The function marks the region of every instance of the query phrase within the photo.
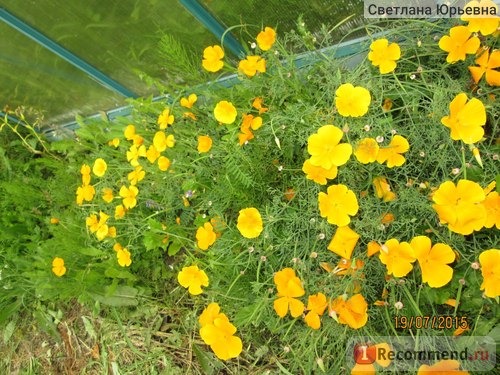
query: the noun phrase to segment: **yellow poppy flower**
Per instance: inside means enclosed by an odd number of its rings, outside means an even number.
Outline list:
[[[496,32],[500,24],[500,18],[498,17],[481,18],[476,16],[470,16],[465,14],[461,16],[461,20],[468,21],[467,29],[472,32],[480,32],[484,36],[492,34]],[[498,5],[490,0],[473,0],[465,5],[464,10],[470,7],[481,8],[494,8],[497,10],[496,14],[498,14]]]
[[[196,94],[192,93],[194,94],[190,94],[187,98],[184,98],[184,97],[180,99],[180,104],[181,106],[186,108],[191,109],[198,99]]]
[[[115,213],[114,218],[116,219],[120,219],[124,217],[126,212],[126,208],[122,205],[119,205],[115,207]]]
[[[492,228],[494,225],[498,229],[500,229],[500,196],[498,192],[494,191],[488,194],[485,199],[482,203],[486,210],[486,220],[484,224],[484,228]]]
[[[209,344],[216,357],[222,360],[228,360],[239,356],[243,348],[242,342],[240,338],[234,335],[236,328],[232,325],[224,314],[220,314],[218,318],[215,319],[214,324],[204,326],[200,330],[200,335],[206,344]]]
[[[307,149],[310,156],[311,154],[310,163],[315,166],[319,166],[325,169],[330,170],[334,166],[340,166],[346,163],[349,159],[352,153],[352,146],[347,143],[340,143],[343,136],[343,133],[341,129],[333,125],[326,125],[319,128],[317,132],[309,136]]]
[[[340,256],[347,259],[350,259],[353,251],[357,243],[360,236],[353,230],[348,226],[342,226],[338,227],[329,245],[328,244],[328,249]]]
[[[304,318],[304,320],[309,327],[316,330],[320,328],[321,324],[320,320],[320,316],[322,316],[328,305],[327,298],[323,293],[320,292],[315,295],[308,296],[308,303],[306,309],[308,311]]]
[[[487,213],[486,209],[482,203],[485,199],[485,195],[484,191],[479,184],[466,180],[459,180],[456,186],[453,182],[447,181],[441,184],[437,190],[433,193],[432,198],[435,204],[431,205],[437,213],[442,224],[447,223],[450,230],[456,233],[467,235],[479,230],[483,227],[486,221]]]
[[[132,184],[129,188],[124,185],[120,188],[119,194],[123,199],[123,206],[128,209],[130,209],[136,206],[137,202],[136,197],[139,191],[137,187],[133,185]]]
[[[141,166],[139,165],[138,167],[137,165],[133,171],[129,173],[127,177],[130,182],[131,185],[137,185],[137,183],[144,179],[146,173],[145,172]]]
[[[251,239],[259,236],[263,230],[263,225],[262,218],[259,212],[256,208],[250,207],[251,208],[246,208],[239,211],[239,215],[237,221],[237,228],[243,237]]]
[[[200,295],[203,291],[201,286],[208,287],[209,285],[209,281],[208,277],[204,271],[199,269],[195,264],[194,266],[184,267],[182,269],[177,275],[177,279],[180,285],[185,288],[188,288],[188,292],[192,295]]]
[[[500,68],[500,50],[491,51],[491,55],[488,49],[482,53],[475,61],[478,66],[472,66],[468,67],[471,74],[475,83],[478,83],[482,76],[485,75],[485,79],[488,85],[493,86],[500,86],[500,71],[493,69]]]
[[[355,194],[346,186],[342,184],[337,185],[328,186],[327,193],[321,192],[319,193],[318,198],[320,213],[321,217],[326,217],[328,222],[338,226],[347,226],[350,222],[350,216],[353,216],[357,214],[359,207]]]
[[[215,241],[217,237],[216,234],[213,229],[212,225],[208,222],[203,225],[204,226],[198,228],[196,233],[197,245],[201,250],[207,250]]]
[[[199,153],[204,153],[209,152],[212,146],[212,140],[210,136],[206,135],[201,135],[203,136],[198,136],[198,142],[197,149]]]
[[[226,124],[231,124],[235,121],[237,114],[236,109],[232,103],[228,101],[219,101],[216,105],[214,109],[214,115],[216,120],[221,123]]]
[[[354,329],[362,328],[367,322],[368,316],[367,310],[368,306],[367,302],[361,294],[356,294],[346,301],[345,296],[341,296],[332,301],[329,307],[329,314],[334,317],[336,316],[340,324],[345,324]]]
[[[263,104],[263,99],[260,97],[258,97],[254,99],[252,103],[252,107],[258,110],[260,115],[261,114],[264,113],[268,111],[268,108],[264,107]]]
[[[480,287],[480,290],[484,290],[484,294],[488,297],[493,298],[500,296],[500,249],[490,249],[482,252],[479,256],[479,262],[481,266],[483,281]]]
[[[112,140],[108,141],[108,145],[116,148],[118,147],[120,143],[120,139],[118,138],[113,138]]]
[[[263,122],[262,117],[258,116],[255,116],[251,114],[244,114],[242,117],[242,124],[240,128],[243,132],[250,129],[251,128],[253,130],[257,130],[262,126]]]
[[[345,117],[360,117],[366,114],[368,111],[371,100],[370,92],[367,89],[360,86],[354,87],[350,82],[342,85],[335,91],[335,104],[339,114]]]
[[[370,257],[376,254],[381,250],[381,246],[378,242],[374,241],[370,241],[367,245],[367,256]]]
[[[400,166],[404,164],[406,160],[404,156],[400,154],[406,153],[409,149],[409,144],[405,137],[399,135],[395,135],[392,139],[390,143],[387,147],[380,148],[376,158],[377,162],[381,164],[386,163],[388,168],[392,168],[396,166]]]
[[[337,166],[332,165],[330,169],[326,169],[320,166],[313,166],[309,158],[303,164],[302,171],[306,174],[306,178],[315,182],[321,185],[327,185],[327,179],[333,179],[337,176],[338,170]]]
[[[165,129],[170,125],[172,125],[175,120],[175,116],[170,113],[170,109],[167,108],[162,111],[158,118],[157,123],[158,124],[160,129]]]
[[[486,111],[484,105],[480,100],[473,98],[467,102],[467,95],[464,93],[459,93],[452,101],[449,107],[451,115],[442,117],[441,122],[444,126],[448,127],[451,131],[450,135],[453,140],[461,140],[467,144],[472,144],[481,140],[484,134],[483,126],[486,124]]]
[[[159,131],[157,132],[156,132],[153,138],[153,144],[157,151],[161,153],[162,152],[167,149],[167,136],[165,132],[163,131]]]
[[[278,296],[281,297],[290,297],[295,298],[303,296],[305,292],[299,277],[296,276],[295,271],[291,268],[287,267],[279,271],[274,274],[273,280],[277,288]]]
[[[121,267],[126,267],[130,266],[132,262],[131,258],[131,254],[127,248],[121,248],[116,251],[116,255],[118,263]]]
[[[148,154],[144,145],[142,145],[139,147],[133,144],[126,153],[127,160],[134,167],[139,165],[138,161],[139,157],[144,157]]]
[[[54,225],[59,224],[60,220],[58,218],[54,217],[50,218],[50,223]]]
[[[127,140],[133,140],[135,135],[136,135],[136,129],[134,125],[130,124],[125,128],[124,133],[124,135]]]
[[[266,51],[270,49],[272,49],[271,48],[275,42],[276,38],[276,33],[274,29],[270,27],[265,27],[264,30],[259,33],[256,38],[257,43],[259,47],[262,51]]]
[[[216,72],[223,68],[224,64],[222,60],[224,57],[224,52],[219,45],[210,46],[205,48],[203,52],[203,56],[202,65],[204,69],[210,72]]]
[[[168,170],[171,164],[170,160],[166,157],[164,156],[160,156],[158,159],[158,164],[159,168],[161,171],[165,171]]]
[[[384,38],[375,41],[371,43],[370,47],[370,51],[368,54],[368,58],[372,63],[375,67],[379,67],[380,73],[385,74],[394,71],[397,65],[396,61],[400,59],[401,55],[401,51],[399,46],[397,43],[393,43],[389,44],[388,40]]]
[[[381,199],[385,202],[387,202],[392,201],[396,199],[396,195],[395,193],[391,191],[391,189],[390,185],[385,177],[382,177],[378,176],[380,177],[375,177],[373,180],[373,184],[377,198]]]
[[[154,145],[150,145],[146,152],[146,157],[151,164],[155,163],[158,158],[160,157],[160,153],[157,149],[155,145],[153,144]]]
[[[354,153],[355,156],[358,161],[363,164],[367,164],[376,161],[379,150],[379,146],[377,141],[372,138],[364,138],[358,142],[358,144]]]
[[[83,164],[81,167],[80,172],[82,176],[82,184],[83,186],[88,185],[90,184],[91,178],[90,174],[91,170],[90,166],[86,164]]]
[[[76,202],[78,205],[82,205],[84,201],[92,201],[93,198],[95,194],[95,188],[91,185],[85,185],[77,188],[76,197]]]
[[[57,277],[61,277],[65,274],[67,270],[65,266],[64,259],[63,259],[59,257],[55,257],[52,262],[52,271]]]
[[[432,246],[431,241],[427,236],[417,236],[411,240],[410,245],[413,249],[422,273],[422,282],[427,284],[433,288],[439,288],[451,281],[453,274],[453,268],[448,265],[455,260],[455,254],[451,247],[442,243],[438,243]]]
[[[476,36],[471,37],[472,32],[465,26],[455,26],[450,29],[450,36],[446,35],[440,38],[438,45],[441,49],[448,53],[446,60],[449,63],[456,63],[454,62],[465,60],[467,54],[475,54],[480,46],[480,40]]]
[[[102,197],[105,202],[107,203],[111,203],[114,198],[113,194],[113,190],[110,188],[104,188],[102,192],[103,193]]]
[[[220,307],[217,303],[213,302],[206,307],[200,315],[198,319],[198,321],[201,327],[211,324],[213,324],[214,320],[219,316],[220,312]]]
[[[396,277],[404,277],[411,271],[413,267],[412,263],[416,260],[415,252],[408,242],[400,242],[395,239],[390,239],[380,248],[379,257],[380,261],[386,266],[388,275],[392,275]]]
[[[259,56],[247,56],[246,59],[240,61],[237,69],[248,77],[254,77],[257,72],[262,73],[266,72],[266,60]]]

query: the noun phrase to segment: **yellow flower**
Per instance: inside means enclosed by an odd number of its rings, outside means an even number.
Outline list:
[[[226,315],[220,312],[213,320],[212,324],[206,324],[200,328],[200,335],[204,342],[212,349],[214,353],[219,359],[226,360],[238,357],[243,349],[242,342],[240,338],[234,335],[236,332],[236,327],[230,323]]]
[[[467,102],[467,95],[464,93],[460,93],[454,98],[450,104],[450,115],[442,117],[441,123],[445,126],[451,129],[450,137],[454,140],[462,140],[464,143],[469,144],[475,143],[481,140],[484,134],[483,126],[486,124],[486,111],[484,105],[480,100],[473,98]]]
[[[131,254],[126,247],[121,249],[116,250],[116,255],[118,263],[121,267],[126,267],[130,266],[132,262],[131,258]]]
[[[423,364],[418,369],[417,375],[439,375],[443,374],[449,375],[447,374],[460,375],[469,375],[469,371],[463,371],[459,370],[460,366],[460,362],[456,360],[448,359],[450,360],[442,360],[437,362],[433,365],[429,365]]]
[[[368,111],[371,100],[370,92],[367,89],[360,86],[354,87],[350,82],[342,85],[335,91],[335,104],[339,114],[345,117],[360,117],[366,114]]]
[[[479,184],[466,180],[459,180],[456,186],[453,182],[447,181],[441,184],[437,190],[433,193],[432,198],[435,204],[431,205],[437,213],[442,224],[447,223],[450,230],[456,233],[467,235],[479,230],[485,225],[487,212],[486,209],[482,203],[485,199],[485,195],[484,191]]]
[[[413,267],[412,263],[416,260],[414,251],[408,242],[400,242],[395,239],[390,239],[380,248],[379,257],[382,263],[386,265],[388,275],[393,275],[396,277],[404,277],[411,271]]]
[[[483,281],[481,285],[480,290],[484,290],[484,294],[488,297],[493,298],[500,296],[500,249],[490,249],[482,252],[479,256],[479,262],[481,266]]]
[[[206,70],[210,72],[216,72],[223,68],[224,64],[222,60],[224,57],[224,52],[220,46],[216,45],[210,46],[205,48],[203,54],[202,67]]]
[[[199,269],[195,264],[194,266],[184,267],[182,269],[177,275],[177,279],[180,285],[185,288],[188,288],[189,293],[192,295],[198,295],[202,293],[202,286],[207,287],[209,286],[209,281],[208,277],[204,271]]]
[[[198,136],[198,142],[197,149],[199,153],[204,153],[209,152],[212,146],[212,140],[210,136],[206,135],[200,135],[202,136]]]
[[[248,143],[248,141],[249,141],[254,138],[254,136],[251,130],[247,129],[238,134],[238,139],[240,147],[241,146]]]
[[[358,142],[358,144],[354,153],[355,156],[358,161],[363,164],[367,164],[376,161],[378,155],[379,149],[378,143],[375,139],[371,138],[364,138]]]
[[[190,94],[187,98],[181,98],[180,100],[180,104],[181,106],[186,108],[191,109],[196,102],[197,100],[197,95],[193,93],[194,94]]]
[[[290,309],[291,316],[295,318],[299,316],[303,313],[305,307],[303,303],[296,298],[303,296],[305,293],[301,281],[296,275],[294,270],[290,268],[286,268],[275,273],[274,278],[274,282],[277,288],[277,295],[279,298],[274,301],[273,306],[275,311],[280,318],[284,317]]]
[[[132,184],[129,188],[124,185],[120,188],[119,194],[123,199],[123,206],[128,209],[130,209],[136,206],[137,202],[136,197],[138,193],[139,192],[137,187],[133,185]]]
[[[381,199],[385,202],[387,202],[392,201],[396,199],[396,195],[395,193],[391,191],[391,188],[385,177],[375,177],[373,180],[373,185],[375,189],[376,196],[380,199]]]
[[[471,38],[471,31],[465,26],[455,26],[450,29],[450,35],[443,36],[439,41],[439,47],[443,50],[448,53],[446,60],[449,63],[454,63],[458,61],[465,60],[467,54],[475,54],[480,45],[480,40],[475,36]]]
[[[500,17],[479,18],[478,16],[469,16],[465,14],[461,16],[461,20],[469,22],[467,28],[472,32],[480,32],[484,36],[492,34],[496,32],[499,26],[500,22]],[[496,8],[498,15],[498,6],[493,1],[489,0],[473,0],[465,5],[464,9],[471,7],[488,8]]]
[[[306,174],[306,178],[315,182],[321,185],[326,185],[328,179],[333,179],[337,176],[338,170],[337,166],[332,165],[330,169],[326,169],[320,166],[313,166],[309,158],[303,164],[302,171]]]
[[[83,164],[81,167],[80,172],[82,176],[82,184],[83,186],[88,185],[90,184],[91,178],[90,174],[91,170],[90,166],[86,164]]]
[[[263,99],[260,97],[258,97],[254,99],[252,103],[252,107],[258,110],[260,115],[261,114],[264,113],[268,111],[268,108],[264,107],[263,106]]]
[[[115,226],[111,226],[108,228],[107,237],[113,238],[116,238],[117,233],[116,228]]]
[[[262,73],[266,72],[266,60],[259,56],[247,56],[246,59],[240,61],[238,66],[238,70],[244,74],[249,77],[253,77],[258,72]]]
[[[368,305],[362,294],[356,294],[346,301],[345,296],[340,296],[333,301],[331,303],[329,307],[329,314],[334,317],[338,317],[338,323],[345,324],[354,329],[358,329],[363,327],[366,323],[368,319],[368,315],[367,311]]]
[[[360,236],[348,226],[342,226],[338,227],[329,245],[328,244],[328,249],[340,256],[346,259],[350,259],[353,251],[357,243]]]
[[[156,132],[153,138],[153,144],[157,151],[161,153],[162,152],[167,149],[167,137],[166,133],[162,131],[157,131],[159,132]]]
[[[212,225],[208,222],[206,223],[205,223],[203,227],[199,227],[197,230],[196,235],[197,243],[198,247],[202,250],[207,250],[215,241],[217,237],[216,234],[213,229]]]
[[[157,121],[157,125],[158,123],[160,129],[165,129],[170,125],[172,125],[175,119],[174,115],[170,114],[170,109],[166,108],[162,112],[159,116]]]
[[[126,213],[126,209],[123,205],[119,205],[115,207],[115,213],[114,218],[116,219],[120,219],[124,217]]]
[[[95,233],[98,240],[101,241],[108,235],[109,227],[108,229],[107,221],[110,217],[108,215],[101,211],[99,213],[99,218],[98,220],[97,215],[93,214],[86,218],[86,225],[89,229],[91,233]]]
[[[64,262],[64,259],[63,259],[59,257],[55,257],[52,262],[52,271],[56,276],[61,277],[67,272]]]
[[[150,145],[146,152],[146,157],[151,164],[155,163],[159,156],[160,156],[160,152],[157,149],[154,144],[152,145]]]
[[[491,228],[495,225],[497,229],[500,229],[500,196],[498,192],[494,191],[488,194],[485,199],[482,203],[486,210],[486,220],[484,224],[484,228]]]
[[[374,66],[378,66],[381,74],[389,73],[394,71],[397,65],[396,61],[401,57],[401,51],[399,45],[396,43],[391,43],[390,45],[387,39],[383,38],[384,39],[378,39],[370,44],[370,51],[368,54],[368,58]]]
[[[326,309],[328,305],[327,298],[323,293],[320,292],[315,295],[308,296],[308,303],[306,309],[308,312],[304,318],[307,325],[313,329],[319,329],[321,324],[320,321],[320,317]]]
[[[472,66],[468,67],[471,74],[475,83],[478,83],[484,73],[487,84],[491,86],[500,86],[500,71],[493,69],[500,68],[500,50],[496,50],[489,53],[489,49],[485,50],[475,61],[478,66]]]
[[[78,205],[82,205],[84,201],[92,201],[93,198],[95,194],[95,188],[91,185],[84,185],[82,186],[77,188],[76,196],[76,201]]]
[[[261,116],[255,116],[251,114],[244,114],[242,117],[242,124],[240,128],[243,132],[250,129],[255,130],[259,129],[262,125],[263,121]]]
[[[375,241],[370,241],[367,245],[367,256],[370,257],[378,253],[381,249],[381,245]]]
[[[136,134],[136,130],[134,125],[130,124],[129,126],[128,124],[124,131],[124,135],[127,140],[133,140]]]
[[[442,243],[438,243],[432,246],[431,240],[426,236],[417,236],[411,240],[410,245],[413,249],[421,269],[422,275],[422,282],[427,284],[433,288],[439,288],[451,281],[453,274],[453,268],[448,265],[455,260],[455,254],[451,247]]]
[[[145,175],[145,172],[140,165],[138,167],[137,165],[133,171],[129,173],[127,177],[130,182],[131,185],[137,185],[137,183],[144,179]]]
[[[220,307],[217,303],[213,302],[206,307],[200,315],[198,319],[198,321],[201,327],[203,327],[210,324],[213,324],[214,320],[220,315]]]
[[[390,143],[387,147],[380,148],[377,157],[377,162],[381,164],[386,163],[388,168],[392,168],[396,166],[400,166],[405,163],[406,159],[402,154],[407,152],[409,149],[409,144],[407,140],[403,137],[399,135],[395,135],[392,139]]]
[[[228,101],[219,101],[214,109],[214,115],[216,120],[221,123],[226,124],[231,124],[235,121],[237,114],[236,109],[232,103]]]
[[[118,147],[120,143],[120,139],[118,138],[113,138],[112,140],[108,141],[108,145],[116,148]]]
[[[239,211],[239,215],[237,221],[237,229],[241,232],[242,236],[249,239],[258,237],[263,230],[263,224],[261,216],[259,212],[256,208],[250,207],[252,208],[246,208]]]
[[[51,218],[50,219],[50,223],[55,225],[58,224],[59,224],[60,220],[58,218],[54,217],[53,217]]]
[[[138,147],[144,144],[144,138],[141,136],[137,134],[135,134],[132,140],[134,145]]]
[[[327,193],[321,192],[319,193],[318,198],[320,213],[321,217],[326,217],[329,223],[339,226],[347,226],[350,222],[350,216],[354,216],[358,212],[359,206],[355,194],[346,185],[341,184],[337,185],[332,185],[327,188]]]
[[[144,144],[139,147],[136,146],[136,145],[132,145],[126,153],[127,159],[130,163],[134,167],[139,165],[138,158],[141,157],[145,157],[147,153]]]
[[[106,203],[111,203],[114,198],[113,194],[113,190],[110,188],[104,188],[102,192],[103,193],[102,198]]]
[[[164,156],[160,156],[158,159],[158,164],[159,168],[161,171],[165,171],[169,168],[171,163],[169,159],[168,158]]]
[[[310,163],[315,166],[319,166],[325,169],[330,170],[334,166],[340,166],[346,163],[349,159],[352,153],[352,146],[347,143],[339,143],[343,135],[342,130],[332,125],[326,125],[319,128],[317,132],[308,137],[308,152],[311,156]]]
[[[184,112],[183,115],[184,118],[189,118],[194,121],[198,120],[197,119],[196,115],[194,113],[190,112]]]
[[[274,29],[270,27],[265,27],[264,30],[259,33],[256,38],[257,43],[259,47],[262,51],[266,51],[270,49],[272,49],[271,48],[275,42],[276,38],[276,33]]]

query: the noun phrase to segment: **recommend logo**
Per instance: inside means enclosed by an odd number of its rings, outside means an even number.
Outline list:
[[[346,350],[346,359],[349,369],[355,368],[359,370],[377,369],[388,371],[399,371],[424,369],[428,371],[449,371],[458,370],[486,372],[494,370],[496,362],[496,344],[492,337],[486,336],[447,337],[443,336],[428,337],[394,336],[386,336],[382,337],[362,337],[349,339]]]

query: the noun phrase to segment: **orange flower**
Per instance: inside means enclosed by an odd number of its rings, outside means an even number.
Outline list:
[[[416,260],[415,252],[408,242],[400,242],[395,239],[390,239],[380,248],[379,258],[383,264],[385,264],[387,268],[387,274],[397,277],[404,277],[411,271],[413,267],[412,263]]]
[[[382,177],[378,176],[380,177],[375,177],[373,180],[373,184],[375,191],[377,197],[385,202],[387,202],[392,201],[396,199],[396,195],[395,193],[391,191],[391,188],[385,177]]]
[[[184,98],[184,97],[180,99],[180,104],[181,106],[186,108],[191,109],[194,104],[196,103],[197,99],[197,95],[193,93],[194,94],[190,94],[187,98]]]
[[[257,36],[256,40],[259,47],[262,51],[266,51],[270,49],[273,45],[275,43],[276,37],[276,33],[274,29],[270,27],[265,27],[263,31],[260,32]]]
[[[338,170],[337,166],[332,165],[330,169],[326,169],[320,166],[312,165],[310,159],[306,159],[301,170],[306,174],[306,178],[315,182],[321,185],[327,185],[327,179],[333,179],[337,176]]]
[[[329,307],[329,315],[337,319],[340,324],[345,324],[354,329],[358,329],[362,327],[367,323],[368,317],[367,309],[368,305],[362,294],[356,294],[346,301],[346,296],[341,296],[332,301]]]
[[[367,256],[370,257],[378,253],[381,249],[381,245],[375,241],[370,241],[367,245]]]
[[[275,311],[279,317],[284,317],[290,309],[291,316],[295,318],[299,316],[303,313],[305,307],[303,303],[296,298],[304,295],[305,293],[300,279],[295,275],[295,271],[290,268],[286,268],[274,274],[274,282],[277,288],[279,298],[274,301],[273,306]]]
[[[350,259],[353,251],[357,243],[360,236],[348,226],[342,226],[338,227],[329,245],[328,244],[328,249],[342,257],[348,259]]]
[[[451,281],[453,274],[453,268],[448,265],[455,260],[455,254],[449,245],[438,243],[432,246],[431,241],[427,236],[417,236],[411,240],[410,245],[413,249],[421,269],[422,275],[422,282],[427,284],[433,288],[439,288]]]
[[[319,329],[321,324],[320,320],[320,316],[322,316],[328,305],[326,296],[320,292],[315,295],[308,296],[308,303],[306,309],[308,312],[304,318],[307,325],[313,329]]]
[[[224,64],[222,60],[224,57],[224,52],[218,44],[213,46],[209,46],[204,49],[203,56],[202,65],[204,69],[210,72],[216,72],[223,68]]]
[[[263,99],[260,97],[258,97],[254,99],[252,103],[252,107],[258,110],[260,115],[261,114],[264,113],[268,111],[268,108],[263,107]]]
[[[457,375],[467,375],[470,373],[467,371],[459,371],[460,365],[459,361],[455,360],[442,360],[432,365],[428,365],[424,364],[420,366],[418,370],[417,375],[446,375],[450,374]]]
[[[481,270],[483,278],[483,281],[480,287],[480,290],[484,290],[484,294],[488,297],[493,298],[500,296],[500,249],[490,249],[482,252],[479,256],[479,262],[481,266]]]
[[[340,143],[344,133],[343,133],[341,129],[333,125],[326,125],[319,128],[317,132],[309,136],[307,148],[308,152],[311,156],[310,163],[315,166],[319,166],[325,169],[330,170],[334,166],[340,166],[346,163],[349,159],[352,153],[352,146],[347,143]]]
[[[478,66],[471,66],[468,68],[472,76],[475,83],[478,83],[482,76],[485,75],[486,82],[491,86],[500,86],[500,71],[494,70],[496,68],[500,68],[500,50],[491,51],[491,56],[488,49],[482,53],[475,61]]]
[[[475,36],[471,38],[472,32],[465,26],[455,26],[450,29],[450,35],[443,36],[439,41],[439,47],[443,50],[448,53],[446,60],[449,63],[454,63],[458,61],[465,60],[467,54],[475,54],[480,45],[480,40]]]
[[[238,66],[238,70],[244,74],[249,77],[254,77],[257,72],[262,73],[266,72],[266,60],[259,56],[247,56],[246,59],[240,61]]]
[[[480,32],[484,36],[492,34],[496,32],[499,26],[500,22],[500,18],[498,17],[481,18],[477,16],[469,16],[465,14],[461,16],[461,20],[469,22],[467,28],[472,32]],[[487,8],[489,9],[494,8],[497,10],[496,14],[498,14],[498,6],[493,1],[489,0],[473,0],[466,4],[464,8],[474,7],[477,8]]]

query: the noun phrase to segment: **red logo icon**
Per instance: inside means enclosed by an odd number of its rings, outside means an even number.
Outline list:
[[[355,363],[360,364],[371,364],[375,362],[376,358],[376,349],[375,345],[361,344],[357,344],[354,348],[354,354],[353,352]]]

